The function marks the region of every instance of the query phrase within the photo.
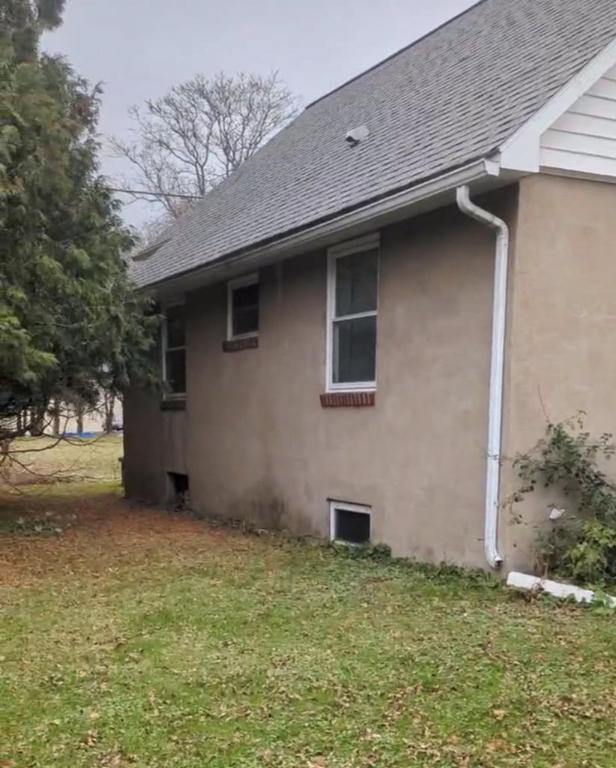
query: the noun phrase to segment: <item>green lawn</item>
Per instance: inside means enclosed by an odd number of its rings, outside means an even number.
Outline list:
[[[0,499],[0,602],[0,767],[140,766],[144,768],[257,766],[316,768],[524,766],[613,768],[616,763],[616,619],[601,612],[538,600],[529,603],[480,577],[464,577],[397,564],[351,559],[324,548],[213,527],[189,519],[125,504],[113,488],[76,486],[59,494]]]
[[[119,460],[123,451],[123,440],[121,435],[110,435],[89,439],[68,438],[60,441],[51,437],[25,438],[15,441],[12,447],[16,461],[9,464],[9,477],[1,477],[5,481],[9,481],[18,486],[65,483],[78,481],[85,482],[112,481],[119,482],[121,478],[121,470]]]

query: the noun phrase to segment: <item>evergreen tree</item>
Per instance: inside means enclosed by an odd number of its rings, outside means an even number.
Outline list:
[[[149,350],[152,344],[152,320],[147,317],[147,303],[133,291],[123,255],[132,247],[132,237],[119,218],[118,206],[98,174],[96,129],[101,89],[89,87],[63,59],[39,54],[38,46],[42,32],[59,24],[64,0],[0,0],[0,439],[6,440],[31,427],[27,419],[15,419],[25,411],[42,413],[51,400],[93,402],[102,387],[117,390],[128,385],[131,379],[149,376]]]

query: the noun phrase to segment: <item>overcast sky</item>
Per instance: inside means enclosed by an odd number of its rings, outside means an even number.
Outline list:
[[[44,44],[46,51],[64,54],[82,76],[105,85],[100,127],[102,134],[130,138],[131,125],[127,112],[130,106],[165,94],[170,87],[200,72],[208,76],[222,70],[229,74],[244,70],[266,75],[275,69],[304,105],[391,54],[473,4],[474,0],[287,0],[68,0],[63,27],[46,37]],[[139,203],[124,207],[125,219],[136,225],[155,214],[149,206]],[[104,159],[104,172],[115,176],[123,170],[106,155]]]

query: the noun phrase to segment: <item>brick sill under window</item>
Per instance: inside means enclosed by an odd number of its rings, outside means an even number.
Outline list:
[[[176,398],[166,398],[161,400],[160,407],[161,411],[169,412],[182,411],[186,410],[186,401],[185,397],[180,397]]]
[[[324,408],[351,408],[374,407],[376,400],[376,391],[335,391],[333,392],[327,392],[320,395],[321,406]]]
[[[222,346],[223,352],[228,353],[233,353],[251,349],[256,349],[259,345],[259,339],[257,335],[249,337],[227,340],[223,341]]]

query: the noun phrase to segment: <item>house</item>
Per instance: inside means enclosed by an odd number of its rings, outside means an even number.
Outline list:
[[[544,433],[546,410],[554,421],[585,409],[591,431],[616,429],[616,5],[610,0],[484,0],[455,19],[312,104],[133,265],[137,285],[156,294],[166,314],[162,359],[168,394],[131,391],[125,401],[126,490],[129,496],[160,502],[187,492],[196,511],[307,535],[389,544],[396,555],[506,570],[532,567],[535,529],[547,519],[544,501],[527,502],[524,525],[512,525],[504,502],[518,486],[508,458],[531,447]]]

